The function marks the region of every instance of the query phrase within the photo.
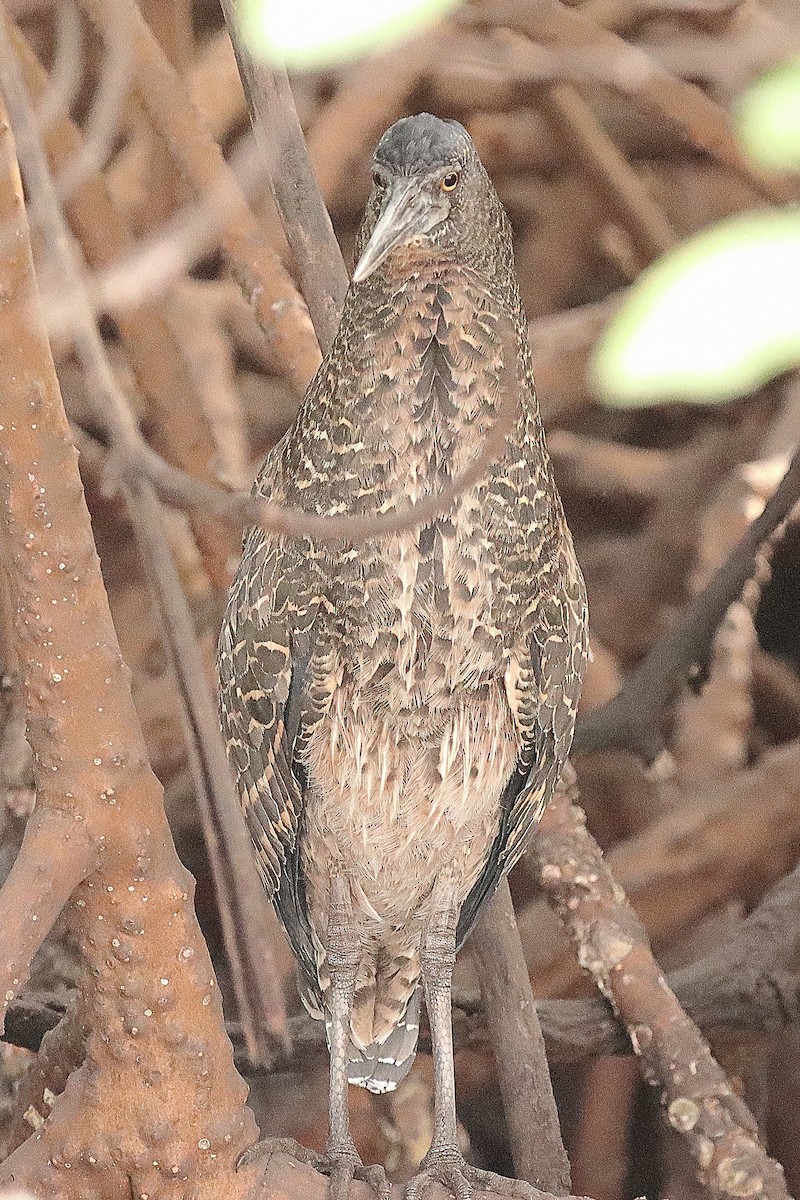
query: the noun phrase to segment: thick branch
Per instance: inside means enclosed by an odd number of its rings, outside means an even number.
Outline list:
[[[586,829],[582,811],[562,791],[550,801],[532,849],[546,894],[574,938],[582,965],[591,972],[598,986],[611,1000],[628,1030],[646,1077],[661,1089],[662,1103],[671,1126],[684,1135],[700,1179],[721,1199],[754,1195],[788,1200],[782,1168],[767,1156],[759,1142],[756,1123],[743,1100],[736,1095],[694,1023],[686,1015],[653,958],[643,927],[604,863],[600,849]]]
[[[54,808],[37,808],[29,819],[21,849],[0,894],[0,992],[3,1018],[10,1001],[28,979],[33,958],[74,891],[98,864],[98,849],[84,826],[76,821],[73,815]]]
[[[281,983],[275,967],[271,937],[280,937],[273,911],[258,875],[223,744],[216,709],[192,623],[191,615],[168,543],[161,509],[150,485],[145,483],[126,489],[126,501],[161,627],[162,638],[182,701],[188,750],[206,848],[211,864],[226,949],[247,1050],[253,1061],[260,1061],[265,1052],[264,1035],[268,1032],[285,1041],[287,1030]]]
[[[242,1200],[254,1187],[253,1171],[232,1172],[236,1157],[256,1136],[254,1120],[244,1105],[246,1089],[234,1070],[212,966],[192,910],[192,882],[176,857],[163,810],[163,793],[149,766],[109,610],[69,433],[42,321],[16,160],[5,113],[0,125],[0,227],[16,231],[0,250],[0,280],[5,301],[0,310],[0,390],[3,400],[0,472],[8,552],[3,555],[35,771],[40,820],[70,822],[97,851],[97,868],[79,891],[72,913],[76,936],[87,966],[81,995],[90,1019],[85,1059],[54,1104],[45,1128],[18,1148],[1,1167],[0,1180],[70,1200],[98,1194],[100,1172],[104,1200],[144,1193],[175,1200],[191,1191],[199,1200],[221,1195]],[[19,87],[13,55],[0,24],[0,69],[6,97]],[[66,858],[63,840],[46,867],[54,873]],[[53,898],[68,891],[65,882],[54,883]],[[139,1150],[158,1144],[159,1157]]]
[[[690,1018],[707,1034],[717,1037],[737,1037],[743,1034],[774,1034],[800,1021],[800,866],[773,887],[725,945],[666,978]],[[596,998],[576,1000],[538,1000],[536,1006],[550,1062],[576,1062],[595,1055],[630,1054],[630,1041],[605,1000]],[[238,1025],[228,1025],[243,1071],[296,1071],[328,1054],[323,1025],[304,1015],[290,1020],[292,1052],[276,1045],[268,1062],[258,1065],[247,1059]],[[59,1023],[65,1012],[58,1002],[25,997],[10,1001],[3,1037],[9,1044],[37,1050],[43,1035]],[[454,1030],[457,1048],[486,1043],[487,1032],[481,1003],[454,1000]],[[420,1044],[427,1048],[427,1033],[423,1027]],[[469,946],[477,948],[478,929]]]
[[[155,589],[167,648],[182,693],[190,753],[218,897],[235,990],[247,1036],[248,1050],[256,1058],[259,1053],[256,1026],[263,1023],[268,1029],[285,1035],[285,1016],[268,946],[248,937],[242,911],[248,913],[254,930],[271,928],[271,914],[253,862],[223,748],[211,692],[202,665],[188,609],[161,524],[161,515],[149,485],[129,488],[127,496],[141,550]],[[0,72],[16,127],[24,132],[26,149],[22,159],[23,175],[40,208],[46,244],[74,301],[76,346],[99,421],[113,425],[107,414],[114,413],[120,427],[135,430],[135,421],[115,380],[69,247],[65,221],[58,204],[42,146],[36,133],[33,111],[21,81],[7,62]]]

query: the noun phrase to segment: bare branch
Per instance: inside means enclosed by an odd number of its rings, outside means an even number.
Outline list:
[[[256,1012],[272,1032],[285,1033],[285,1016],[267,947],[249,938],[241,909],[248,913],[254,929],[272,928],[267,898],[258,880],[224,751],[208,680],[204,674],[186,602],[160,526],[159,510],[147,485],[130,487],[129,504],[141,549],[158,587],[158,607],[172,664],[181,686],[189,732],[190,758],[194,766],[210,858],[214,872],[236,993],[248,1037],[248,1051],[257,1058]],[[110,367],[100,335],[87,302],[41,142],[35,130],[32,108],[9,46],[9,55],[0,66],[0,79],[14,125],[25,132],[25,153],[19,156],[24,177],[39,206],[47,247],[57,264],[64,285],[73,296],[76,312],[76,345],[99,420],[128,437],[139,438],[137,426]]]
[[[291,279],[265,239],[256,220],[226,164],[218,145],[212,140],[192,106],[182,82],[157,43],[132,0],[116,0],[125,5],[134,33],[136,70],[135,84],[155,127],[163,133],[176,160],[201,198],[213,192],[224,198],[228,212],[221,243],[233,271],[252,302],[265,332],[273,337],[287,376],[298,392],[303,392],[319,363],[319,351],[307,310]],[[79,0],[82,7],[104,35],[109,35],[113,15],[102,0]]]
[[[627,43],[615,34],[596,25],[577,8],[564,5],[560,0],[524,0],[488,4],[484,1],[459,14],[465,23],[487,27],[506,26],[531,38],[530,55],[541,57],[539,51],[554,48],[572,59],[584,77],[596,71],[596,77],[617,88],[642,109],[667,118],[693,145],[710,154],[738,175],[764,197],[777,203],[789,199],[789,191],[777,181],[760,175],[749,163],[737,140],[728,114],[697,86],[671,74],[638,47]]]
[[[83,825],[77,823],[72,815],[52,808],[37,808],[29,819],[21,849],[0,894],[0,994],[3,998],[1,1011],[4,1016],[8,1004],[27,982],[33,958],[77,887],[98,865],[98,848]]]
[[[182,700],[189,754],[206,849],[211,864],[226,949],[248,1054],[255,1063],[265,1054],[264,1034],[269,1033],[283,1041],[287,1039],[286,1013],[272,949],[275,937],[280,937],[273,911],[257,872],[246,828],[240,816],[238,799],[224,749],[216,708],[195,636],[191,616],[164,530],[162,512],[150,485],[141,482],[125,489],[125,497],[162,630],[162,638]]]
[[[570,1169],[561,1134],[543,1040],[507,881],[503,879],[491,903],[473,931],[469,945],[477,964],[485,1013],[498,1071],[516,1174],[538,1188],[559,1195],[568,1195],[570,1191]]]
[[[68,890],[64,879],[86,873],[81,840],[96,848],[96,869],[81,887],[71,914],[86,963],[81,995],[91,1027],[83,1065],[74,1071],[43,1127],[9,1156],[0,1169],[0,1181],[74,1200],[97,1192],[99,1171],[106,1200],[121,1200],[142,1192],[174,1200],[189,1189],[201,1200],[225,1194],[232,1200],[252,1195],[255,1172],[233,1170],[238,1155],[256,1138],[255,1123],[244,1102],[246,1090],[234,1069],[212,966],[191,906],[192,882],[176,857],[164,816],[162,791],[150,768],[108,607],[68,427],[38,307],[29,237],[10,127],[4,112],[0,124],[0,226],[14,225],[18,235],[0,257],[0,277],[7,302],[0,308],[0,362],[3,403],[0,467],[6,549],[1,561],[7,575],[37,788],[37,809],[51,839],[55,828],[75,830],[76,861],[48,894],[42,884],[36,823],[14,870],[17,881],[27,869],[33,896],[48,896],[43,913],[48,915]],[[12,920],[0,927],[1,962],[22,964],[32,945],[28,931]],[[18,96],[19,80],[3,22],[0,26],[0,85],[6,96]],[[138,1150],[159,1138],[167,1174]],[[48,879],[65,860],[63,839],[46,863]],[[15,884],[1,902],[13,901]]]
[[[242,33],[241,20],[241,0],[222,0],[222,6],[244,87],[256,140],[269,165],[269,177],[305,300],[323,353],[327,352],[337,329],[348,282],[348,277],[330,218],[315,181],[286,72],[254,57]]]
[[[575,939],[581,963],[608,997],[628,1029],[635,1052],[640,1056],[645,1077],[661,1088],[662,1103],[671,1126],[684,1136],[702,1182],[721,1198],[758,1194],[777,1200],[789,1200],[781,1167],[767,1156],[759,1142],[756,1123],[743,1100],[734,1091],[695,1025],[686,1015],[653,958],[642,925],[602,859],[602,853],[588,831],[573,793],[558,792],[548,805],[532,849],[544,891]]]
[[[676,243],[675,235],[659,206],[650,195],[634,169],[599,123],[575,86],[559,81],[544,91],[540,103],[566,142],[571,146],[579,164],[584,168],[602,196],[608,200],[629,232],[641,254],[645,265],[657,258]]]
[[[168,294],[146,306],[117,315],[119,335],[148,407],[147,420],[156,445],[174,464],[211,483],[217,479],[217,446],[202,404],[201,381],[196,381],[183,332],[185,324],[180,300]],[[90,266],[99,267],[134,251],[134,235],[118,210],[101,175],[93,173],[76,188],[64,212]],[[211,584],[222,592],[230,582],[230,561],[238,550],[236,534],[227,522],[210,518],[199,508],[189,515]],[[60,171],[83,146],[81,133],[65,114],[59,114],[44,139],[52,173]],[[46,90],[47,76],[27,42],[15,28],[10,33],[27,91],[33,101]],[[187,413],[193,413],[191,432],[187,437]],[[70,302],[70,320],[81,310]],[[60,286],[66,282],[59,272]]]

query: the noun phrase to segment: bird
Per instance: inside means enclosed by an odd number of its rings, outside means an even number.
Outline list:
[[[464,1200],[478,1187],[500,1188],[509,1182],[466,1163],[457,1143],[450,984],[456,955],[500,881],[519,858],[568,760],[588,648],[586,592],[546,448],[507,215],[465,127],[426,113],[397,120],[381,137],[374,152],[371,191],[356,243],[356,264],[336,335],[286,434],[268,455],[254,486],[255,496],[317,516],[373,518],[375,535],[324,538],[249,529],[222,623],[218,657],[222,728],[260,872],[296,956],[301,997],[311,1015],[325,1020],[330,1054],[329,1138],[323,1164],[341,1196],[354,1176],[370,1177],[353,1144],[348,1118],[348,1081],[379,1093],[395,1088],[413,1063],[424,992],[434,1059],[434,1133],[430,1149],[404,1194],[414,1200],[435,1180]],[[461,490],[504,411],[511,417],[496,458]],[[389,513],[399,518],[391,533],[378,529]],[[428,504],[427,519],[416,522],[414,508]]]

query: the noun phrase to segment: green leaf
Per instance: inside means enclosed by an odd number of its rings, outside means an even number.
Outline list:
[[[353,57],[389,47],[393,43],[416,32],[456,5],[460,0],[242,0],[243,31],[252,51],[291,69],[314,69],[328,66]]]
[[[592,383],[603,402],[619,406],[639,406],[671,400],[701,403],[718,403],[752,391],[776,375],[800,363],[800,209],[793,207],[776,211],[749,213],[731,218],[685,242],[645,271],[631,288],[621,310],[612,319],[596,351],[591,369]]]
[[[795,58],[767,72],[744,93],[737,106],[737,119],[739,138],[746,153],[755,165],[765,170],[794,171],[800,169],[800,58]]]

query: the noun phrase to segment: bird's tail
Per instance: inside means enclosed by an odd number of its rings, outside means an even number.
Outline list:
[[[410,1069],[415,1057],[419,1028],[420,1000],[421,987],[417,986],[410,998],[402,1017],[382,1041],[375,1042],[361,1049],[351,1040],[347,1064],[349,1082],[379,1094],[394,1090]]]

